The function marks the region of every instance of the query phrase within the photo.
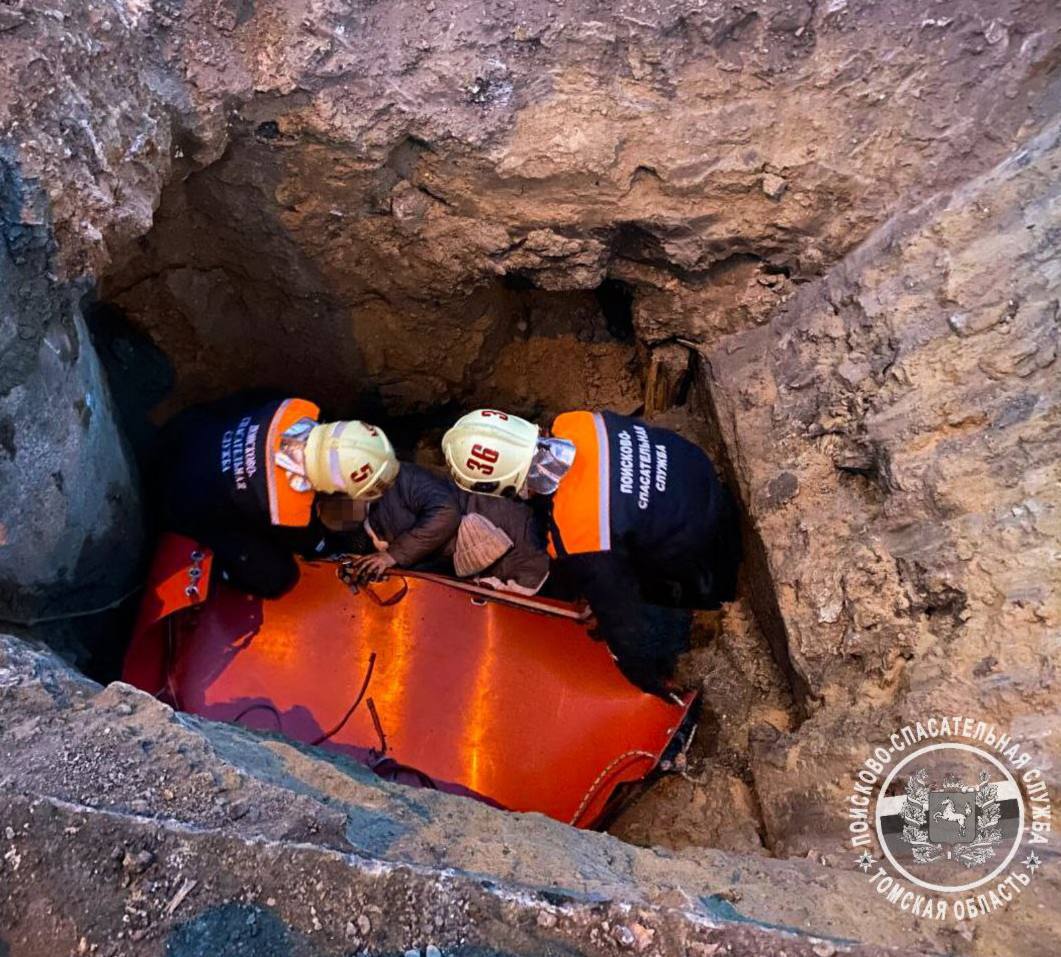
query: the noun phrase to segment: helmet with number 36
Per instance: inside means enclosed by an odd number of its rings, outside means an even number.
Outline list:
[[[539,428],[525,419],[496,410],[480,409],[463,416],[443,437],[442,446],[451,473],[457,484],[469,492],[500,496],[519,494],[525,485],[537,449]]]

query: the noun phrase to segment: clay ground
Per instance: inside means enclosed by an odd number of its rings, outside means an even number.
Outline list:
[[[346,0],[9,0],[0,3],[0,617],[19,637],[3,640],[0,679],[0,954],[27,957],[64,953],[187,954],[232,948],[313,955],[437,946],[464,953],[832,954],[891,946],[986,957],[1058,953],[1059,891],[1053,837],[1029,894],[987,920],[936,923],[889,912],[853,863],[843,807],[866,748],[926,714],[972,715],[1004,730],[1042,766],[1049,791],[1061,788],[1056,664],[1061,616],[1058,206],[1061,97],[1061,9],[1046,0],[764,1],[748,8],[714,0],[350,2]],[[383,417],[413,454],[430,459],[440,427],[462,409],[503,404],[538,417],[582,405],[638,410],[700,441],[721,465],[744,510],[746,553],[740,600],[701,621],[682,675],[705,692],[700,726],[682,774],[662,778],[612,822],[613,835],[580,834],[533,816],[498,815],[470,802],[372,786],[358,772],[279,743],[178,716],[118,685],[101,689],[46,653],[47,641],[83,662],[92,643],[119,649],[118,631],[93,614],[136,589],[150,545],[135,450],[160,415],[241,386],[276,386],[320,398],[329,413]]]

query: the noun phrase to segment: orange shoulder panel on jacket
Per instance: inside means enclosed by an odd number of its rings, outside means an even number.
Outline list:
[[[576,448],[575,461],[553,497],[553,519],[562,539],[564,551],[573,554],[609,550],[611,546],[610,525],[610,508],[609,449],[603,418],[598,414],[585,411],[565,413],[557,417],[552,426],[552,435],[573,442]],[[555,558],[558,550],[550,540],[550,552]]]
[[[274,461],[283,433],[301,418],[317,419],[321,410],[313,403],[303,399],[293,398],[285,401],[274,415],[270,425],[267,441],[268,466],[267,477],[271,521],[273,525],[296,527],[303,527],[309,524],[316,493],[312,489],[302,492],[292,489],[284,472]]]

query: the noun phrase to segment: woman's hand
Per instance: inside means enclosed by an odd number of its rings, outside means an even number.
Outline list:
[[[384,551],[369,555],[361,556],[352,560],[351,565],[357,582],[363,585],[373,581],[382,581],[386,575],[386,571],[396,564],[395,560],[388,552]]]

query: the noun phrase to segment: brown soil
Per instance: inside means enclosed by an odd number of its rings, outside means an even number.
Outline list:
[[[741,599],[701,625],[682,675],[705,693],[700,727],[680,774],[663,777],[611,824],[628,842],[365,785],[354,768],[174,715],[122,689],[101,690],[6,638],[0,669],[0,954],[117,953],[196,953],[224,936],[246,951],[260,922],[262,952],[327,953],[426,946],[440,917],[446,947],[537,952],[834,953],[846,938],[988,956],[1058,952],[1056,854],[1024,899],[988,920],[947,926],[895,916],[852,867],[842,807],[865,749],[927,713],[974,714],[1009,730],[1060,785],[1055,641],[1061,617],[1057,238],[1059,7],[1048,0],[943,0],[937,4],[767,0],[751,10],[712,0],[350,4],[347,0],[86,0],[57,9],[42,0],[0,1],[0,614],[12,623],[106,605],[126,592],[140,572],[137,472],[127,446],[174,377],[158,414],[243,386],[272,385],[317,397],[334,412],[385,418],[427,435],[459,409],[501,403],[536,417],[583,404],[644,411],[701,442],[721,465],[747,513]],[[155,349],[158,362],[88,333],[83,295],[88,289]],[[107,619],[91,615],[63,624],[66,642],[107,634]],[[197,883],[172,913],[182,876]],[[29,640],[57,632],[26,625]]]

